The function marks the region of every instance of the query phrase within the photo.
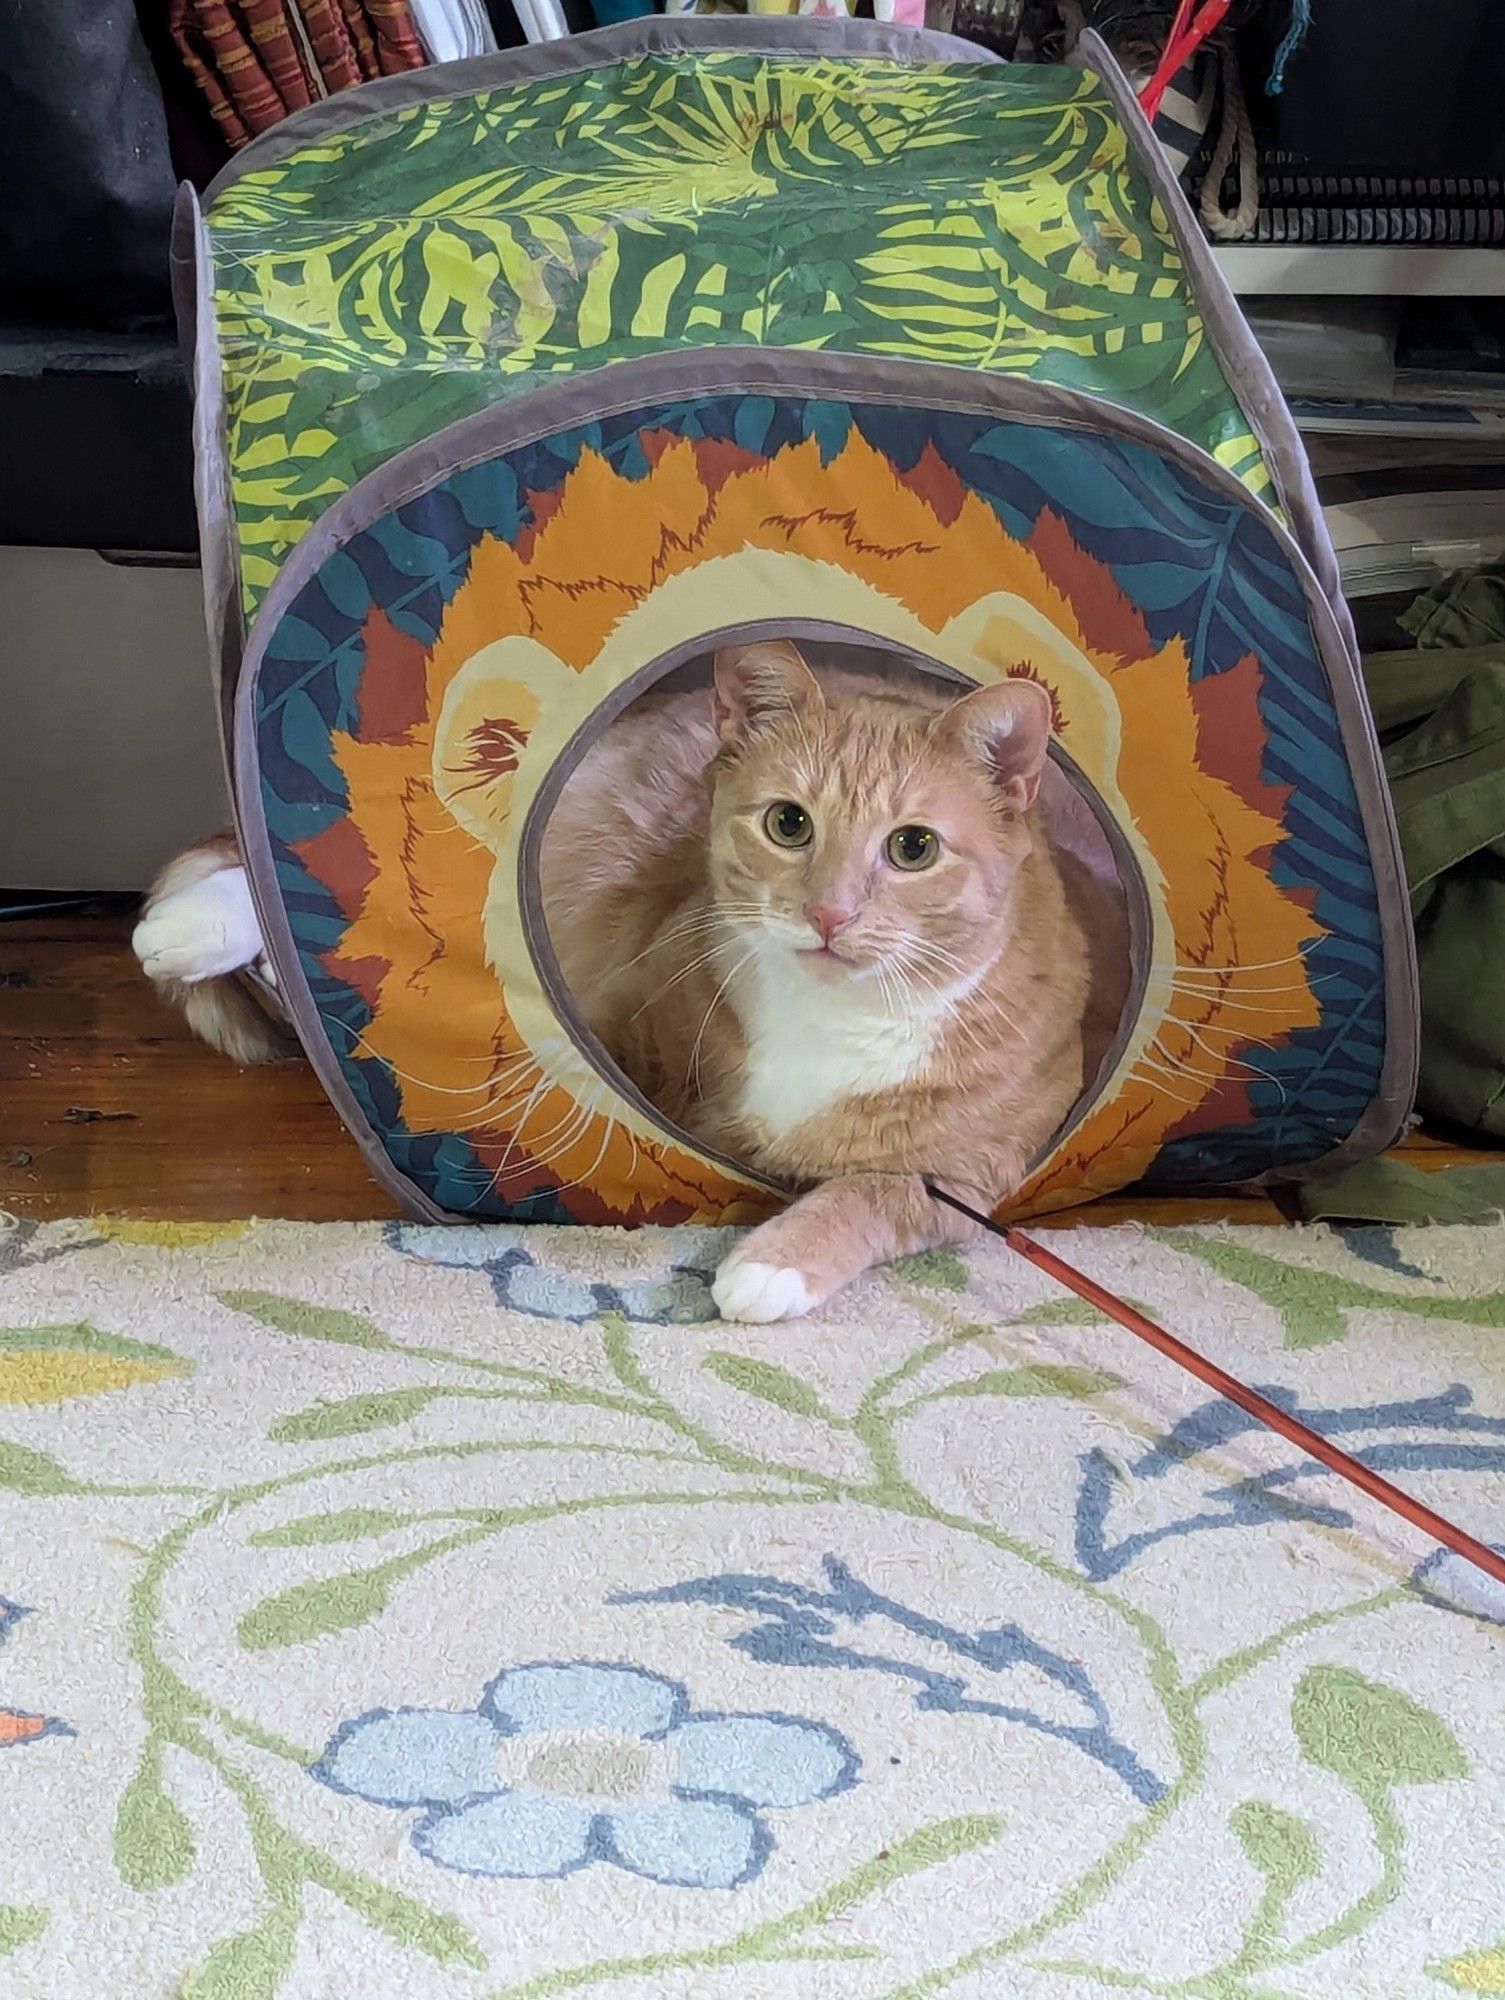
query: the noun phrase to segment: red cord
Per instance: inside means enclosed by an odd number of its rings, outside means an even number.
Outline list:
[[[1505,1561],[1500,1554],[1390,1482],[1206,1358],[1016,1228],[1006,1228],[927,1181],[931,1195],[1002,1239],[1013,1251],[1255,1418],[1403,1519],[1480,1570],[1498,1584],[1505,1585]]]
[[[1232,6],[1232,0],[1207,0],[1193,19],[1196,0],[1180,0],[1160,61],[1151,77],[1140,93],[1140,102],[1146,116],[1152,123],[1159,114],[1164,97],[1172,81],[1200,47],[1221,24]]]

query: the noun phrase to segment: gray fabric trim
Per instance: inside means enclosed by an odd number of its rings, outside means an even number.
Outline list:
[[[605,67],[634,57],[718,50],[771,55],[872,57],[913,68],[944,64],[996,64],[1002,58],[956,36],[868,21],[803,17],[742,17],[650,16],[544,43],[420,69],[368,82],[303,108],[246,145],[211,181],[203,196],[206,208],[243,176],[270,167],[305,146],[408,107]]]
[[[1339,1170],[1400,1139],[1418,1087],[1420,1054],[1419,971],[1398,832],[1361,671],[1356,634],[1305,446],[1269,362],[1253,335],[1183,190],[1119,64],[1095,31],[1080,36],[1073,59],[1100,79],[1114,104],[1138,161],[1162,204],[1204,314],[1209,339],[1232,393],[1243,409],[1268,463],[1296,545],[1324,596],[1343,664],[1323,650],[1344,745],[1361,804],[1380,891],[1386,967],[1387,1045],[1381,1089],[1373,1109],[1344,1146],[1303,1173]],[[1271,1184],[1293,1176],[1266,1176]]]
[[[177,187],[172,216],[169,249],[169,277],[176,324],[178,352],[185,371],[192,379],[199,320],[197,233],[200,213],[198,196],[191,183],[182,180]]]
[[[1388,1043],[1380,1090],[1349,1138],[1317,1162],[1261,1178],[1289,1181],[1365,1158],[1399,1137],[1414,1096],[1418,1037],[1415,958],[1399,850],[1373,728],[1349,639],[1297,538],[1241,482],[1200,448],[1149,418],[1070,389],[1011,377],[985,376],[940,364],[745,346],[649,356],[566,377],[461,420],[397,455],[346,492],[316,521],[286,559],[255,619],[240,678],[236,709],[236,783],[243,826],[256,832],[247,857],[259,903],[278,903],[255,773],[250,703],[262,656],[278,622],[324,561],[377,518],[418,496],[437,480],[571,425],[690,394],[756,392],[934,408],[1131,438],[1190,470],[1234,503],[1259,517],[1290,561],[1302,586],[1354,778],[1383,912]],[[328,1089],[332,1062],[279,906],[274,955],[295,1025]],[[349,1124],[355,1107],[342,1083],[329,1091]],[[355,1115],[352,1127],[369,1159],[375,1141]]]
[[[171,271],[180,342],[189,372],[193,395],[194,481],[204,607],[221,750],[232,789],[229,746],[233,716],[234,680],[245,645],[239,557],[224,410],[222,370],[214,311],[212,250],[199,201],[191,185],[183,183],[175,204],[171,250]]]

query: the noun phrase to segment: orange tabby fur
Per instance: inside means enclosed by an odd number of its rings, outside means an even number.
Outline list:
[[[645,1095],[704,1142],[791,1185],[819,1184],[744,1241],[717,1276],[717,1300],[726,1316],[773,1320],[808,1310],[872,1264],[970,1234],[966,1221],[930,1201],[919,1177],[930,1172],[985,1208],[1011,1193],[1093,1075],[1113,1029],[1126,956],[1121,907],[1096,874],[1049,838],[1038,795],[1051,729],[1049,699],[1035,683],[1017,679],[950,701],[939,688],[811,674],[791,645],[736,648],[717,657],[716,690],[640,704],[582,762],[548,831],[540,886],[560,966],[588,1023]],[[940,835],[939,862],[907,875],[884,859],[886,836],[908,824]],[[816,831],[808,849],[779,849],[763,828],[767,808],[786,799],[808,810]],[[807,1113],[779,1089],[778,1066],[802,1065],[815,1085]],[[832,914],[847,920],[825,952],[818,947]]]
[[[957,697],[923,675],[812,674],[792,645],[734,647],[717,656],[714,689],[639,701],[591,748],[566,785],[543,842],[540,889],[552,944],[582,1017],[645,1096],[704,1143],[806,1193],[744,1240],[721,1267],[714,1289],[724,1316],[763,1321],[803,1314],[871,1265],[971,1234],[969,1224],[925,1194],[927,1172],[984,1209],[1011,1194],[1096,1072],[1116,1025],[1127,962],[1125,922],[1095,827],[1082,850],[1083,808],[1047,764],[1051,703],[1035,683],[1017,679]],[[255,930],[239,938],[249,905],[233,845],[225,836],[179,858],[151,894],[137,939],[138,955],[200,1033],[243,1061],[267,1058],[285,1044],[227,973],[237,942],[247,965],[261,949]],[[886,839],[900,826],[931,828],[940,840],[935,865],[907,874],[887,859]],[[780,848],[764,827],[769,806],[796,802],[814,827],[809,847]]]

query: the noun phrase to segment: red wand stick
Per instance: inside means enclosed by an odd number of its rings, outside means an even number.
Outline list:
[[[1505,1557],[1390,1482],[1259,1394],[1017,1229],[1005,1227],[927,1180],[926,1186],[933,1197],[1004,1241],[1011,1250],[1206,1384],[1235,1405],[1500,1584],[1505,1585]]]

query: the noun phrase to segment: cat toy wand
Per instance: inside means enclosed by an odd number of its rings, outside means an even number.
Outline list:
[[[999,1223],[944,1190],[927,1177],[925,1185],[932,1198],[961,1214],[1002,1241],[1019,1256],[1170,1359],[1219,1394],[1499,1584],[1505,1585],[1505,1558],[1296,1419],[1019,1230]]]

